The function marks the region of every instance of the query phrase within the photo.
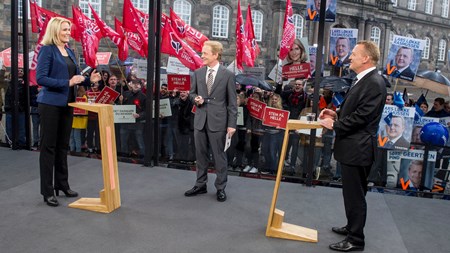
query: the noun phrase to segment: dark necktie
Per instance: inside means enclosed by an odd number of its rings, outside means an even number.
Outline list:
[[[353,79],[353,80],[351,84],[351,86],[349,90],[353,88],[356,84],[356,83],[358,80],[358,78],[357,78]]]
[[[207,89],[208,97],[211,93],[211,92],[214,80],[214,76],[213,75],[214,69],[209,69],[209,72],[207,80]]]

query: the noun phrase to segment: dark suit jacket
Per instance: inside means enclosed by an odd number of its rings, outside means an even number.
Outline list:
[[[400,73],[398,77],[402,79],[408,80],[411,81],[415,78],[414,77],[415,74],[410,67],[409,65],[408,68],[407,68],[401,72]]]
[[[38,61],[36,71],[36,75],[37,83],[44,88],[38,94],[37,102],[50,105],[61,106],[67,106],[69,91],[69,81],[70,79],[67,65],[62,55],[56,45],[47,45],[41,47],[38,57]],[[66,47],[70,59],[74,62],[77,67],[76,73],[80,75],[80,73],[75,56],[72,50]],[[85,82],[79,85],[89,86],[89,78],[86,78]]]
[[[374,152],[377,144],[376,137],[378,127],[385,101],[386,95],[386,89],[384,80],[375,69],[366,75],[352,88],[348,92],[342,103],[338,114],[338,118],[333,127],[336,134],[335,144],[334,148],[336,160],[344,164],[362,166],[369,166],[373,163],[374,157]]]
[[[393,144],[393,148],[398,149],[406,150],[409,149],[410,145],[410,143],[402,136]]]
[[[198,130],[202,130],[206,124],[211,131],[226,131],[227,127],[236,128],[237,118],[237,97],[234,76],[234,74],[222,66],[219,66],[210,95],[207,94],[206,75],[207,67],[202,67],[194,72],[191,84],[190,95],[193,100],[197,96],[208,97],[211,99],[205,99],[205,103],[200,106],[197,106],[194,119],[194,128]]]

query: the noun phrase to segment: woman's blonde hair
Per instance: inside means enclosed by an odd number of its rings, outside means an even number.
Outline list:
[[[282,104],[282,99],[280,95],[275,93],[270,97],[269,102],[269,106],[277,109],[283,109]],[[275,102],[273,99],[275,96],[278,100]]]
[[[307,53],[305,48],[301,41],[300,40],[296,38],[293,43],[292,47],[291,48],[292,50],[293,45],[297,45],[300,48],[301,52],[300,58],[297,60],[302,63],[303,63],[307,61],[308,59]],[[289,62],[293,62],[293,59],[291,59],[289,54],[288,53],[287,60]]]
[[[41,44],[44,45],[59,45],[63,44],[59,38],[59,34],[61,30],[61,24],[67,22],[71,27],[71,22],[68,20],[64,18],[60,17],[53,17],[48,23],[45,34],[44,35]]]

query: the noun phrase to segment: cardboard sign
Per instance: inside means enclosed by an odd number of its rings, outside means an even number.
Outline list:
[[[308,78],[311,76],[310,65],[310,63],[299,63],[301,64],[286,65],[282,67],[282,74],[283,78],[288,78],[286,79],[293,78],[304,78],[302,79]]]
[[[106,104],[112,104],[117,98],[120,94],[120,93],[114,90],[108,86],[105,86],[101,92],[97,97],[95,101],[95,103]]]
[[[114,123],[135,123],[136,121],[137,120],[133,117],[133,113],[136,113],[136,105],[113,105],[114,119]]]
[[[287,120],[288,122],[290,112],[285,110],[278,109],[270,107],[266,107],[264,111],[263,122],[262,120],[263,125],[270,126],[278,128],[286,129],[287,125]]]
[[[82,109],[78,108],[74,108],[73,114],[76,115],[86,115],[88,114],[87,110]],[[76,97],[76,101],[77,103],[80,102],[87,102],[87,98],[85,97]]]
[[[191,76],[187,75],[169,74],[167,75],[168,81],[168,90],[188,91],[190,90],[190,77]]]
[[[112,54],[111,52],[97,52],[96,54],[96,58],[98,62],[98,65],[108,65]]]
[[[244,124],[244,114],[243,110],[244,108],[239,106],[238,109],[237,125],[239,126],[243,126]]]
[[[170,57],[168,58],[167,69],[167,73],[182,74],[189,74],[189,68],[185,67],[176,57]]]
[[[249,115],[257,119],[262,120],[264,115],[264,111],[266,107],[266,104],[263,102],[250,98],[248,98],[247,105],[247,107],[249,111]]]

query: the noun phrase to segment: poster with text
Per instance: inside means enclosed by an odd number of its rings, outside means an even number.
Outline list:
[[[356,44],[358,35],[358,29],[349,29],[335,28],[331,28],[330,31],[329,59],[328,60],[329,64],[338,67],[344,67],[349,65],[350,61],[349,57],[350,57],[352,51]]]
[[[413,125],[415,112],[415,107],[406,107],[400,108],[396,106],[390,105],[385,105],[381,118],[379,125],[378,136],[378,148],[389,149],[408,150],[410,146]]]

